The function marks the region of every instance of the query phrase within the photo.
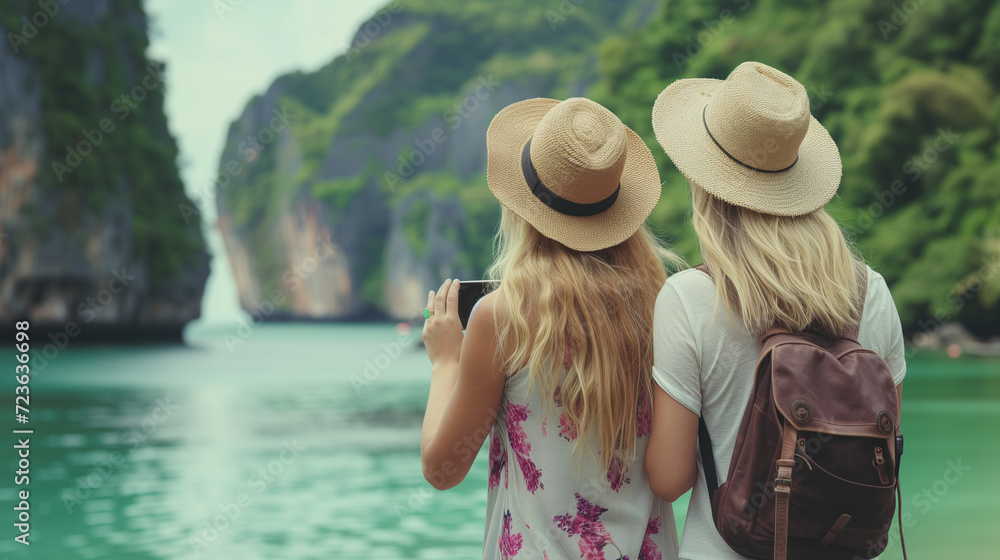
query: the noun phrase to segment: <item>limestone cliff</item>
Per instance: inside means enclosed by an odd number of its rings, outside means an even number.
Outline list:
[[[220,222],[244,310],[266,316],[305,318],[408,318],[424,307],[427,292],[448,277],[471,279],[482,276],[500,210],[485,185],[485,132],[494,114],[508,103],[539,96],[563,98],[580,94],[597,79],[597,49],[603,37],[638,26],[655,9],[656,1],[543,3],[521,0],[502,3],[404,0],[392,1],[361,26],[348,52],[314,73],[283,75],[263,94],[250,101],[240,118],[232,124],[220,163],[217,200]]]
[[[39,333],[65,331],[75,338],[178,337],[183,324],[199,315],[202,292],[208,272],[208,259],[198,221],[186,223],[178,206],[188,204],[176,165],[177,146],[167,129],[163,106],[163,67],[145,56],[148,43],[146,18],[139,0],[96,1],[83,3],[8,1],[0,9],[0,26],[6,39],[0,56],[0,328],[9,329],[15,319],[30,319]]]

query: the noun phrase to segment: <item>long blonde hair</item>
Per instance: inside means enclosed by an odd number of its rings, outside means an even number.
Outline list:
[[[729,315],[741,318],[749,332],[758,337],[775,325],[795,332],[810,330],[834,339],[859,315],[862,305],[857,277],[858,267],[863,265],[854,254],[837,223],[823,208],[802,216],[786,217],[763,214],[727,203],[691,182],[693,203],[693,226],[699,240],[702,255],[714,278],[718,301],[723,302]]]
[[[649,407],[651,391],[652,343],[652,316],[655,300],[666,278],[664,261],[680,268],[684,261],[663,247],[645,226],[618,246],[595,252],[577,252],[541,235],[532,225],[509,210],[503,208],[500,226],[495,240],[497,256],[486,274],[498,284],[495,307],[498,344],[508,376],[528,365],[530,379],[546,395],[564,406],[567,418],[578,429],[578,441],[584,441],[584,433],[596,432],[606,469],[617,459],[626,465],[633,458],[640,407]]]

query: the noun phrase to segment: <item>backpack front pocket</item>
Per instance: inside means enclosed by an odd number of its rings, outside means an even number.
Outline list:
[[[848,548],[867,549],[872,539],[878,540],[888,529],[885,519],[891,519],[895,504],[895,471],[885,450],[886,440],[877,438],[837,436],[812,432],[801,432],[796,451],[789,504],[789,538],[804,539],[819,542],[832,532],[835,536],[830,544]],[[773,498],[763,504],[758,513],[757,524],[773,533],[775,509]],[[870,461],[844,462],[845,457],[871,457]],[[769,475],[771,486],[777,471],[775,466]],[[844,515],[849,516],[849,520],[841,520]],[[810,445],[810,441],[820,442]]]

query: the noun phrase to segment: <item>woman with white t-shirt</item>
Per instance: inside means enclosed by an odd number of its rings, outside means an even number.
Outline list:
[[[654,377],[660,389],[655,390],[653,423],[645,464],[652,492],[670,502],[694,487],[681,540],[680,559],[742,559],[724,542],[715,527],[704,471],[696,450],[699,417],[703,417],[711,436],[720,484],[725,481],[744,410],[751,395],[759,349],[758,337],[774,326],[835,336],[847,328],[862,308],[859,343],[879,354],[890,367],[900,400],[905,367],[903,339],[898,315],[883,277],[869,268],[866,296],[855,279],[858,262],[839,227],[823,207],[836,193],[842,174],[838,148],[822,125],[809,114],[809,99],[803,86],[786,74],[760,63],[748,62],[737,67],[726,80],[687,79],[674,82],[660,94],[653,111],[653,124],[658,141],[692,186],[693,224],[709,274],[695,268],[670,276],[657,298],[654,316]]]

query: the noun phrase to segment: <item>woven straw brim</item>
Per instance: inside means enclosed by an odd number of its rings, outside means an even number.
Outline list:
[[[487,184],[502,205],[527,221],[543,235],[577,251],[587,252],[601,250],[621,243],[638,231],[659,200],[661,189],[659,174],[652,153],[640,137],[627,127],[627,155],[621,179],[621,187],[618,197],[611,207],[597,215],[584,217],[569,216],[549,208],[532,193],[523,174],[521,161],[523,149],[542,119],[559,101],[539,98],[515,103],[501,110],[492,121],[487,132]]]
[[[791,169],[777,173],[769,173],[750,169],[734,161],[715,144],[705,129],[702,114],[711,92],[725,82],[714,79],[685,79],[676,81],[660,93],[653,108],[653,127],[657,140],[681,173],[706,191],[732,204],[770,215],[795,216],[807,214],[824,206],[836,194],[842,175],[842,165],[838,148],[826,129],[813,117],[799,149],[799,159]]]

